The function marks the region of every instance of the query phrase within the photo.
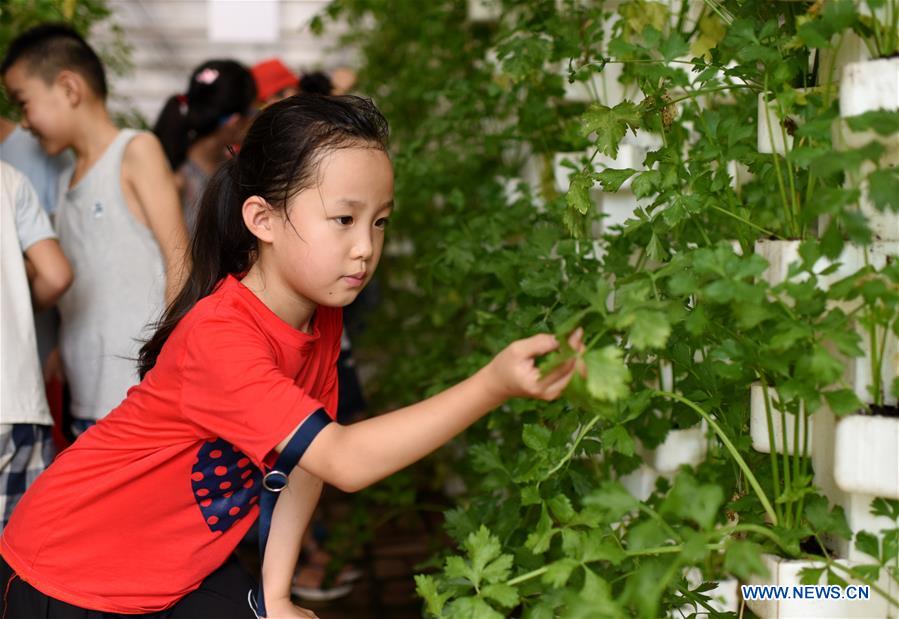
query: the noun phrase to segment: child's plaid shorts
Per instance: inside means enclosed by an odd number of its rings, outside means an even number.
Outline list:
[[[17,503],[27,489],[52,461],[55,451],[52,439],[51,426],[35,424],[0,424],[0,512],[3,527],[5,527]]]

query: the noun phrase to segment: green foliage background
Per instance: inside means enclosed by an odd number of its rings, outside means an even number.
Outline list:
[[[866,407],[842,379],[846,360],[861,355],[858,323],[876,337],[897,327],[899,267],[867,268],[829,288],[817,284],[830,273],[814,267],[822,257],[837,259],[846,243],[869,244],[874,240],[858,205],[865,177],[870,199],[879,209],[899,211],[897,169],[883,164],[885,146],[875,139],[860,149],[835,148],[832,127],[839,126],[835,79],[823,66],[848,33],[870,33],[870,19],[851,2],[707,2],[691,15],[688,3],[504,0],[498,21],[469,23],[463,1],[337,0],[327,14],[351,23],[347,42],[358,47],[363,61],[360,89],[372,95],[391,123],[398,205],[382,270],[384,303],[368,335],[383,370],[376,380],[383,405],[413,402],[470,375],[510,340],[547,330],[565,335],[578,323],[588,332],[587,374],[554,403],[512,401],[470,431],[425,470],[433,487],[446,475],[462,477],[466,490],[446,517],[446,529],[459,545],[437,573],[416,578],[429,615],[452,617],[658,617],[680,608],[709,610],[707,593],[715,580],[764,574],[761,552],[810,557],[802,541],[852,537],[840,508],[833,508],[814,486],[809,458],[758,454],[747,434],[750,384],[775,385],[788,412],[852,414]],[[641,465],[643,450],[657,447],[672,429],[690,428],[704,419],[710,431],[706,462],[660,481],[648,501],[636,501],[616,479]],[[789,281],[771,286],[762,276],[768,263],[752,251],[758,239],[800,239],[800,258]],[[899,527],[878,537],[863,532],[854,540],[877,560],[852,573],[870,583],[883,568],[899,579]],[[621,80],[633,95],[621,103],[598,91],[589,105],[565,100],[565,84],[586,81],[616,63],[624,64]],[[662,137],[640,170],[611,170],[595,163],[639,130]],[[761,92],[783,120],[772,131],[793,136],[794,146],[786,156],[759,153],[756,146],[758,97]],[[615,193],[626,180],[640,203],[633,217],[621,228],[603,229],[596,188]],[[555,188],[552,165],[555,152],[587,151],[563,195]],[[850,120],[851,128],[889,136],[899,129],[897,113],[873,112]],[[834,583],[848,575],[828,554],[810,582],[826,570]],[[753,175],[743,186],[733,183],[727,162],[738,162]],[[872,509],[897,521],[898,504],[880,499]],[[689,566],[699,570],[701,585],[684,577]],[[663,367],[673,367],[673,386],[664,386]]]

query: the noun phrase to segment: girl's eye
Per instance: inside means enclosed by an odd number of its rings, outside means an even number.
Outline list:
[[[334,219],[341,225],[347,226],[352,225],[353,221],[353,216],[341,216]]]
[[[387,227],[389,220],[386,218],[382,218],[380,219],[379,219],[375,222],[375,226],[380,229],[383,229]]]

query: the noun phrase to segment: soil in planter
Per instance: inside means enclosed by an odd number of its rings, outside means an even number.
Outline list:
[[[816,537],[811,536],[802,540],[799,545],[802,552],[809,555],[825,557],[829,554],[827,550],[819,541]]]
[[[869,408],[868,414],[872,416],[880,416],[892,418],[899,418],[899,406],[895,405],[875,406],[871,405]]]

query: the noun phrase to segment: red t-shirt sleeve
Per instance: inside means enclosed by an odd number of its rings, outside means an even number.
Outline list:
[[[302,389],[279,368],[272,349],[261,333],[236,320],[215,317],[206,319],[194,326],[189,334],[181,363],[182,382],[181,407],[186,418],[213,436],[225,439],[260,465],[279,442],[288,436],[298,424],[325,405]]]

